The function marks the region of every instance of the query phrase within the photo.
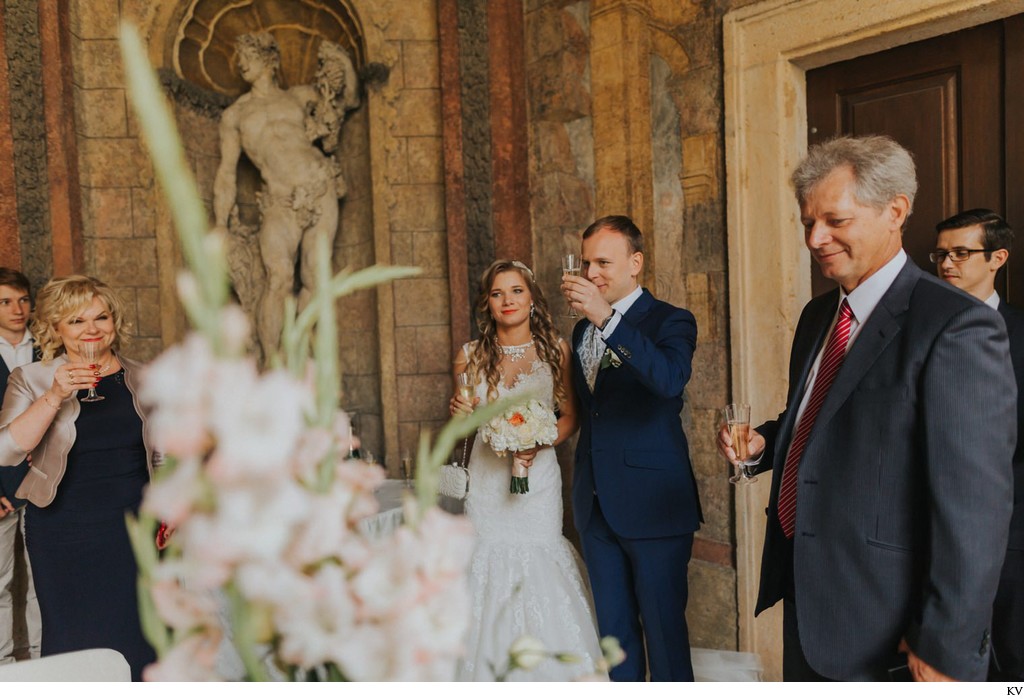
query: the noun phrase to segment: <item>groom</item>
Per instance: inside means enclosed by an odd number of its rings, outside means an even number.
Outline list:
[[[695,481],[680,420],[683,390],[690,376],[697,331],[693,314],[656,299],[636,282],[644,263],[642,233],[627,216],[608,216],[591,223],[582,236],[582,276],[563,275],[562,290],[573,307],[584,316],[573,331],[573,378],[581,406],[581,429],[577,446],[572,497],[575,523],[580,536],[594,596],[600,634],[616,636],[627,654],[625,662],[611,671],[612,681],[644,680],[648,664],[652,681],[693,680],[685,612],[687,597],[687,568],[695,532],[702,519]]]

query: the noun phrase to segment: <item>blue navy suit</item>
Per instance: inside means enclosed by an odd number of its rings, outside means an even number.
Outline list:
[[[581,406],[581,428],[576,453],[572,496],[575,525],[579,531],[594,595],[600,634],[618,637],[628,659],[610,672],[613,680],[644,680],[646,667],[645,640],[652,680],[693,680],[685,613],[687,597],[687,570],[694,534],[702,520],[697,488],[680,419],[683,390],[690,376],[697,331],[692,313],[656,299],[646,289],[619,321],[606,343],[622,362],[599,370],[592,393],[587,384],[578,352],[590,321],[582,320],[573,331],[573,378]]]

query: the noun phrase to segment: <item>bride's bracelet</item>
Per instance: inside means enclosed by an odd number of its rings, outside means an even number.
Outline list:
[[[61,406],[60,401],[56,405],[50,402],[50,401],[47,397],[47,393],[43,393],[41,397],[44,403],[54,410],[59,411]]]

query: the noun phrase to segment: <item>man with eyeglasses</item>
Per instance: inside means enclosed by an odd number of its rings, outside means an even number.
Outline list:
[[[1014,483],[1014,506],[1007,549],[993,611],[992,634],[993,653],[988,678],[992,681],[1024,681],[1024,432],[1021,427],[1024,409],[1024,312],[1007,304],[995,290],[995,276],[1007,261],[1014,238],[1013,230],[997,213],[987,209],[972,209],[955,215],[937,224],[936,250],[928,256],[936,266],[940,278],[977,298],[1001,313],[1007,326],[1012,364],[1018,389],[1018,440],[1013,459]]]

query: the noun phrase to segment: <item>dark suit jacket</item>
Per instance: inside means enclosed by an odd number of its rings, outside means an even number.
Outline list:
[[[1024,417],[1024,355],[1024,311],[1008,305],[1001,300],[998,309],[1006,324],[1009,337],[1011,360],[1018,389],[1017,410],[1018,440],[1013,459],[1014,493],[1014,507],[1009,536],[1009,550],[1024,551],[1024,430],[1020,427]],[[1024,629],[1020,634],[1024,638]]]
[[[810,666],[826,677],[847,680],[882,679],[902,636],[922,659],[945,674],[964,680],[984,680],[988,666],[991,611],[1005,548],[1011,509],[1011,461],[1016,438],[1016,387],[1006,379],[1012,375],[1005,326],[999,314],[975,299],[927,274],[908,261],[857,336],[818,414],[800,463],[795,534],[792,544],[792,567],[800,640]],[[778,522],[777,503],[781,475],[804,385],[838,305],[837,289],[810,301],[801,315],[792,348],[787,409],[777,419],[758,428],[769,444],[761,466],[773,468],[757,613],[773,605],[786,593],[788,546]]]
[[[19,507],[25,504],[26,500],[14,497],[29,468],[27,461],[24,461],[16,467],[0,468],[0,496],[6,496],[14,507]],[[0,357],[0,387],[6,387],[11,371],[4,360]],[[33,349],[33,361],[38,361],[41,356],[37,347]],[[0,408],[4,399],[0,395]]]
[[[581,404],[581,420],[572,493],[576,528],[582,532],[591,515],[595,489],[606,521],[619,536],[630,538],[654,538],[696,532],[702,519],[694,476],[680,419],[683,389],[690,377],[697,332],[693,314],[656,299],[645,289],[606,341],[621,359],[622,365],[599,370],[593,394],[587,385],[577,352],[573,353],[574,384]],[[574,328],[572,348],[577,349],[590,321],[583,320]]]
[[[1024,679],[1024,430],[1020,427],[1024,418],[1024,312],[1001,301],[998,309],[1006,324],[1009,336],[1011,358],[1018,390],[1017,414],[1018,440],[1013,459],[1014,502],[1009,534],[1009,541],[993,612],[993,645],[999,669],[990,674],[991,679],[1016,680]]]

